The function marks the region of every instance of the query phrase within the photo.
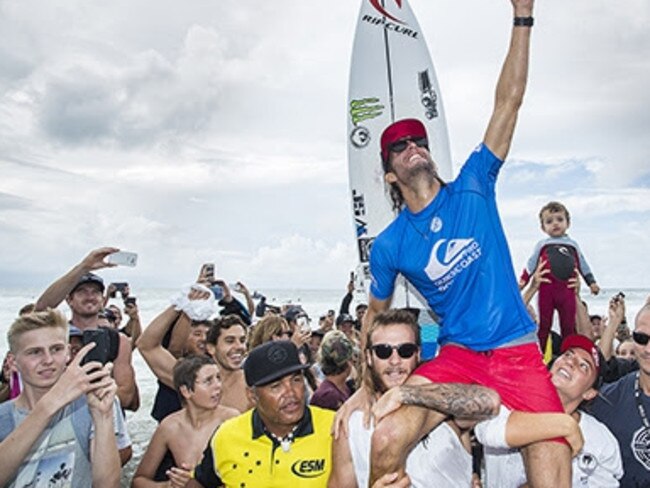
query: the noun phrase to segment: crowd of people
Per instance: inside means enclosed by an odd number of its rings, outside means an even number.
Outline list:
[[[354,318],[349,312],[355,293],[351,280],[337,312],[326,310],[315,325],[299,305],[272,306],[240,286],[242,299],[234,298],[227,283],[207,276],[203,265],[194,285],[182,289],[146,327],[141,327],[137,305],[130,301],[121,309],[108,305],[116,290],[98,274],[115,248],[100,248],[91,253],[43,293],[36,303],[23,307],[8,333],[9,352],[3,367],[0,413],[1,486],[36,486],[47,481],[53,486],[119,486],[121,469],[133,456],[124,411],[139,409],[139,393],[131,359],[133,349],[140,353],[159,382],[151,414],[158,424],[130,482],[133,487],[289,486],[369,487],[375,429],[403,407],[445,417],[438,427],[427,425],[424,437],[405,448],[405,479],[391,470],[371,482],[375,486],[522,486],[527,480],[521,448],[550,439],[564,439],[571,451],[571,486],[646,486],[650,475],[644,464],[645,405],[650,335],[650,301],[638,312],[632,330],[627,325],[624,295],[612,296],[606,315],[589,314],[574,286],[576,332],[558,340],[548,370],[563,407],[562,413],[536,413],[509,408],[493,389],[474,384],[414,382],[412,373],[420,367],[420,326],[412,309],[391,309],[377,313],[363,328],[367,304],[357,303]],[[549,269],[541,265],[533,271],[521,302],[535,296]],[[63,296],[71,312],[67,318],[56,307]],[[122,312],[130,318],[126,325],[121,324]],[[392,435],[383,442],[399,442]],[[103,352],[87,359],[99,347]],[[98,330],[107,340],[97,340]],[[401,427],[413,428],[411,420]]]
[[[34,304],[25,305],[7,332],[8,351],[3,367],[0,412],[0,485],[19,488],[43,486],[118,487],[121,469],[133,456],[124,412],[140,409],[141,398],[132,361],[136,349],[159,382],[151,414],[158,424],[130,482],[132,487],[310,487],[405,486],[568,487],[650,487],[650,299],[638,310],[632,326],[627,325],[624,294],[612,296],[605,317],[591,313],[580,297],[581,276],[594,295],[601,290],[576,243],[568,237],[569,211],[554,201],[540,211],[540,224],[550,238],[540,243],[518,282],[496,205],[495,184],[510,148],[527,81],[533,0],[511,0],[514,17],[510,46],[497,84],[494,108],[484,136],[453,182],[442,182],[430,154],[426,127],[417,119],[398,120],[385,129],[380,139],[383,174],[398,216],[374,241],[370,255],[370,285],[366,299],[350,314],[355,289],[352,280],[338,310],[326,310],[315,325],[299,305],[278,306],[251,294],[241,282],[234,288],[215,275],[214,264],[202,265],[195,284],[183,288],[145,328],[140,322],[137,302],[124,282],[106,286],[98,271],[112,265],[109,258],[118,248],[98,248],[49,286]],[[421,329],[417,309],[395,307],[391,300],[399,274],[411,283],[441,326],[436,357],[422,361]],[[551,331],[551,317],[558,311],[560,332]],[[108,305],[119,293],[124,300],[124,309]],[[71,312],[67,318],[57,307],[65,300]],[[528,304],[536,294],[539,298],[537,311]]]

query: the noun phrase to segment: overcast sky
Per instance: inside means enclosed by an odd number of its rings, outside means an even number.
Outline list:
[[[349,64],[359,0],[318,1],[133,0],[0,0],[0,286],[44,286],[97,246],[112,245],[140,253],[138,268],[111,270],[105,276],[147,286],[173,286],[191,281],[202,261],[215,261],[219,274],[229,281],[242,279],[253,288],[343,288],[356,259],[346,166],[346,105]],[[529,86],[508,162],[499,180],[498,199],[517,271],[524,264],[536,241],[543,237],[536,220],[539,208],[550,199],[565,201],[573,216],[570,235],[578,240],[602,288],[650,287],[650,45],[650,3],[645,0],[574,0],[538,1],[533,38]],[[511,7],[507,0],[410,0],[429,45],[441,87],[456,170],[483,135],[491,111],[494,88],[510,35]]]

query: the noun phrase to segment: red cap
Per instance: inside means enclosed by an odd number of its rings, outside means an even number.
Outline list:
[[[561,344],[561,352],[563,353],[572,348],[579,348],[589,353],[593,361],[597,377],[596,378],[597,387],[604,373],[605,365],[605,360],[602,354],[592,340],[585,336],[579,334],[575,334],[566,337]]]
[[[389,153],[389,148],[391,144],[407,137],[423,137],[427,138],[427,134],[425,126],[418,119],[402,119],[388,126],[383,132],[381,138],[381,155],[383,161],[388,161]]]

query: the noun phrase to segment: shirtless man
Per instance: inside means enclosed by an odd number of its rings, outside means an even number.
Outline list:
[[[162,485],[155,479],[155,475],[168,450],[171,454],[170,465],[165,472],[172,488],[183,487],[190,478],[190,471],[200,460],[212,434],[225,420],[240,414],[237,410],[220,405],[222,386],[218,367],[211,358],[204,356],[189,356],[178,361],[174,368],[173,377],[176,390],[182,399],[183,409],[170,415],[163,420],[155,432],[147,449],[134,475],[132,488],[148,488]]]
[[[229,315],[215,319],[208,333],[206,346],[208,352],[214,359],[220,368],[223,390],[222,404],[236,409],[243,412],[254,406],[246,392],[246,383],[242,366],[246,353],[247,328],[241,318],[236,315]]]

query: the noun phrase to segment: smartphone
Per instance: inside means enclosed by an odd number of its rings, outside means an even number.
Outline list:
[[[207,279],[210,283],[213,283],[215,279],[215,264],[213,263],[204,263],[202,269],[202,274],[206,280]]]
[[[311,331],[311,327],[309,323],[309,319],[305,316],[301,316],[296,318],[297,326],[304,332],[309,332]]]
[[[124,299],[124,304],[125,306],[130,305],[136,305],[136,297],[129,296]]]
[[[124,251],[119,251],[108,255],[107,260],[108,263],[113,264],[134,267],[136,266],[138,257],[137,253]]]
[[[124,292],[127,287],[128,287],[128,283],[124,282],[114,282],[116,283],[111,283],[110,287],[111,286],[115,288],[115,291],[110,294],[110,298],[115,298],[116,294],[119,293],[123,296],[124,296]]]
[[[88,330],[83,330],[82,342],[84,346],[92,342],[95,342],[95,347],[89,351],[81,361],[81,365],[94,361],[100,362],[103,365],[108,362],[111,348],[109,333],[106,329],[98,328],[100,329]]]

